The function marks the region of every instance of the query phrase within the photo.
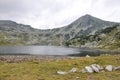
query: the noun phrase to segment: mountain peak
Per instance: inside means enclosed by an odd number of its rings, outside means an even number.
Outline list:
[[[72,23],[70,24],[78,24],[79,26],[80,23],[84,25],[81,26],[86,26],[91,24],[89,23],[99,22],[103,21],[102,20],[98,18],[92,16],[88,14],[87,14],[83,16],[82,16]]]
[[[65,28],[65,31],[75,31],[77,35],[78,34],[88,34],[96,31],[102,29],[106,27],[109,27],[114,25],[117,24],[117,23],[106,21],[103,20],[95,17],[88,14],[85,15],[79,18],[75,21],[73,22]],[[83,30],[85,31],[80,31]]]
[[[95,20],[99,18],[97,18],[92,16],[88,14],[85,15],[79,18],[81,20],[86,20],[84,21],[89,20],[93,20],[94,19]],[[101,19],[99,19],[99,20],[100,20]]]
[[[89,14],[86,14],[81,17],[93,17]]]

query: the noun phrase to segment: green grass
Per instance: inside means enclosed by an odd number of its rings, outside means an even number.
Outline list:
[[[100,65],[104,66],[108,64],[110,64],[116,66],[120,66],[120,56],[102,56],[98,57],[82,58],[77,58],[62,60],[50,60],[34,61],[29,61],[17,63],[12,63],[0,62],[0,80],[76,80],[76,77],[80,77],[80,80],[120,80],[120,71],[107,72],[93,73],[81,73],[80,70],[82,70],[85,66],[90,65],[95,63]],[[74,67],[75,67],[79,69],[79,71],[75,73],[70,73],[66,75],[56,75],[56,71],[60,70],[67,71],[68,71],[73,68]]]

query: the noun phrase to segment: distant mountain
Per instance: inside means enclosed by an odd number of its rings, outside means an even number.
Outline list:
[[[81,17],[70,24],[66,26],[59,28],[45,30],[35,29],[28,25],[19,24],[15,22],[7,20],[0,20],[0,45],[49,45],[66,46],[64,45],[69,46],[67,45],[78,46],[85,45],[85,43],[83,45],[84,40],[84,36],[93,35],[94,35],[101,30],[104,29],[114,26],[119,24],[120,23],[105,21],[100,19],[87,14]],[[82,38],[82,42],[79,40],[79,44],[74,41],[75,40],[79,38]],[[72,42],[72,41],[77,44],[78,45],[74,45]]]

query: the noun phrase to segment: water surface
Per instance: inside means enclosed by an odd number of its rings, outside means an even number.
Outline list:
[[[77,56],[84,56],[88,55],[95,56],[99,56],[101,54],[111,53],[115,54],[115,52],[118,54],[120,54],[120,50],[116,51],[106,50],[100,50],[85,48],[75,48],[65,47],[51,46],[0,46],[0,54],[3,54],[1,55],[5,54],[10,55],[10,54],[15,55],[17,54],[22,55],[24,54],[27,55],[25,54],[30,55],[28,54],[35,55],[62,55]]]
[[[79,49],[77,48],[70,48],[64,47],[50,46],[6,46],[8,47],[4,46],[0,46],[0,54],[26,54],[41,55],[67,55],[77,53],[79,53]]]

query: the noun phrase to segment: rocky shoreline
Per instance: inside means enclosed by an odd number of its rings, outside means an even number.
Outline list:
[[[64,56],[46,56],[32,55],[1,55],[0,57],[0,61],[4,62],[13,63],[17,63],[27,61],[35,61],[38,60],[36,61],[47,60],[62,60],[69,59],[72,57]]]

